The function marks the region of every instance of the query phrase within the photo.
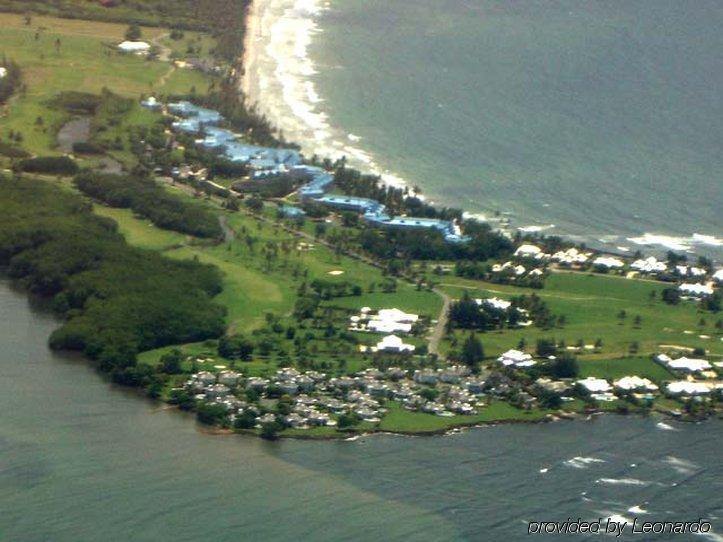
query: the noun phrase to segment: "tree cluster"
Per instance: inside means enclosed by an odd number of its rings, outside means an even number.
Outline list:
[[[9,276],[34,293],[52,298],[52,305],[65,319],[62,326],[51,335],[50,342],[52,348],[78,350],[98,361],[101,369],[113,373],[114,379],[124,384],[139,385],[146,383],[150,377],[148,366],[136,366],[136,357],[139,352],[167,345],[197,341],[220,336],[224,330],[224,309],[212,302],[212,297],[221,291],[221,276],[217,269],[191,261],[171,260],[156,253],[130,247],[118,232],[114,221],[94,216],[81,197],[64,192],[48,183],[28,179],[12,180],[0,178],[0,198],[3,202],[3,212],[0,216],[0,265],[6,266]]]
[[[200,206],[183,200],[167,192],[152,179],[138,175],[125,175],[105,174],[86,171],[75,177],[74,184],[83,193],[112,207],[132,209],[135,213],[148,219],[158,227],[205,238],[221,238],[222,231],[217,219],[212,213]]]

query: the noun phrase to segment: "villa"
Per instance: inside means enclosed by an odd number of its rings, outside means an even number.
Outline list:
[[[605,256],[599,256],[592,262],[595,267],[603,268],[608,270],[613,269],[622,269],[625,265],[623,261],[618,258]]]
[[[534,245],[527,244],[523,244],[518,247],[514,253],[514,256],[521,258],[536,258],[540,255],[543,254],[541,249]]]
[[[630,265],[631,269],[638,271],[642,273],[654,273],[665,272],[667,269],[667,263],[658,260],[652,256],[645,259],[640,259],[636,260]]]
[[[698,372],[710,370],[712,366],[707,360],[701,359],[688,358],[684,356],[676,359],[672,359],[668,356],[664,354],[660,354],[655,357],[655,360],[672,370],[682,371],[691,373],[694,372]]]
[[[512,303],[508,301],[493,297],[494,298],[479,299],[475,299],[476,303],[481,306],[485,306],[502,311],[505,311],[511,307]]]
[[[695,283],[696,284],[687,283],[679,285],[679,289],[682,294],[694,297],[703,297],[713,295],[714,291],[713,287],[709,284]]]
[[[124,41],[117,46],[120,51],[124,53],[128,53],[137,54],[141,55],[146,54],[150,51],[151,47],[149,43],[141,41]]]
[[[503,366],[508,367],[512,366],[514,367],[521,368],[530,367],[536,365],[536,362],[533,360],[531,355],[515,349],[511,349],[502,354],[496,361],[500,362]]]
[[[412,352],[416,349],[414,345],[404,343],[401,338],[394,335],[388,335],[381,340],[376,346],[377,352],[393,352],[397,353],[406,352]]]
[[[658,390],[658,386],[648,379],[635,376],[626,376],[614,381],[613,385],[618,390],[623,392],[636,391],[645,391],[650,392]]]
[[[593,377],[589,377],[577,381],[577,384],[581,386],[591,393],[603,393],[608,392],[612,389],[609,383],[604,379],[597,378]]]
[[[668,383],[666,388],[669,393],[675,395],[682,395],[689,396],[710,394],[712,390],[708,383],[684,380],[682,381],[676,381]]]

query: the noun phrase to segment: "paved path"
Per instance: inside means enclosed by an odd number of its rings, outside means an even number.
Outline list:
[[[440,289],[436,288],[432,291],[443,299],[443,306],[440,312],[437,323],[434,328],[429,338],[428,351],[432,354],[439,356],[439,343],[444,336],[448,320],[449,310],[451,303],[451,297]]]

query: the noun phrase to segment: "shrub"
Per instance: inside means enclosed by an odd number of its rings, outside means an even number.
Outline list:
[[[52,174],[68,176],[77,174],[79,170],[77,163],[69,157],[63,156],[51,156],[47,157],[43,157],[29,158],[21,161],[17,167],[22,171],[31,173]]]

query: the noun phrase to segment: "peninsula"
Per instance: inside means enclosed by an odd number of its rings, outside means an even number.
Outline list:
[[[63,322],[50,339],[51,348],[80,350],[117,384],[136,387],[149,396],[197,413],[199,422],[264,437],[347,438],[365,432],[434,433],[485,423],[539,421],[603,411],[661,413],[692,419],[719,414],[723,372],[722,270],[710,260],[672,252],[663,258],[600,253],[562,238],[521,232],[511,236],[465,216],[461,209],[434,207],[409,188],[385,185],[379,177],[352,169],[345,161],[306,155],[243,99],[249,89],[258,14],[248,1],[201,2],[179,1],[173,10],[160,0],[144,0],[136,10],[112,3],[67,2],[61,7],[40,2],[0,1],[0,41],[4,55],[0,72],[1,133],[0,173],[0,264],[8,275],[32,293],[48,297]]]

